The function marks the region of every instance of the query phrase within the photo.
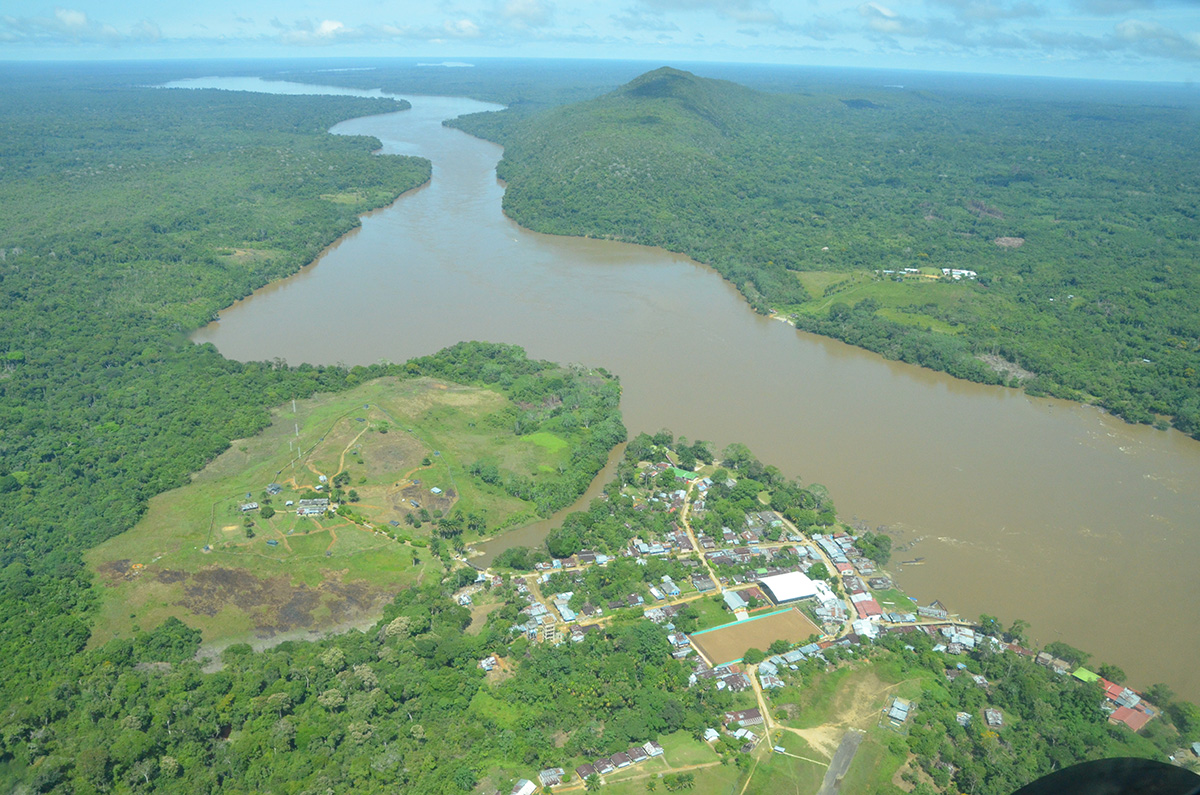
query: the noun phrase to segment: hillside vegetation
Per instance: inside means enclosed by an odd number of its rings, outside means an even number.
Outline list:
[[[1169,418],[1186,433],[1200,435],[1200,247],[1198,243],[1194,119],[1185,109],[957,95],[946,91],[863,90],[850,94],[770,94],[664,67],[601,97],[535,114],[501,112],[463,117],[454,124],[506,146],[498,175],[508,183],[503,208],[512,218],[536,231],[610,238],[666,247],[710,265],[735,284],[758,311],[783,313],[803,327],[894,357],[981,382],[1022,384],[1027,391],[1096,403],[1134,422]],[[978,279],[941,279],[941,268],[973,270]]]

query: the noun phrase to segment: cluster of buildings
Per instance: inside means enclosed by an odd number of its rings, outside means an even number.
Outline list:
[[[709,668],[701,659],[689,679],[689,686],[694,685],[703,680],[714,680],[718,690],[727,690],[733,693],[743,692],[752,689],[752,683],[747,675],[735,669],[731,663],[724,664]]]
[[[590,764],[584,764],[576,767],[576,773],[582,781],[593,775],[607,775],[616,771],[638,764],[655,757],[662,756],[664,752],[662,746],[655,741],[650,741],[642,745],[632,747],[624,752],[619,752],[608,757],[603,757]]]
[[[1071,675],[1083,682],[1098,685],[1103,691],[1105,698],[1102,707],[1109,715],[1108,719],[1111,723],[1124,725],[1135,731],[1139,731],[1154,717],[1158,714],[1156,710],[1145,703],[1140,694],[1129,688],[1115,683],[1083,667],[1079,667]]]

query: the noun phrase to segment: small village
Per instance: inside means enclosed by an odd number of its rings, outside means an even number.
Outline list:
[[[531,575],[504,575],[491,570],[480,571],[475,584],[458,592],[459,603],[468,606],[479,592],[511,584],[523,605],[520,622],[511,626],[511,633],[537,643],[579,643],[619,615],[634,615],[665,628],[674,658],[692,663],[691,685],[704,682],[735,695],[744,708],[726,711],[722,725],[705,728],[704,741],[751,755],[766,741],[767,753],[785,752],[770,739],[782,729],[772,717],[770,692],[783,687],[805,661],[833,664],[885,636],[927,636],[934,652],[945,656],[947,682],[966,675],[986,694],[992,685],[983,675],[971,673],[967,655],[983,646],[997,653],[1012,651],[1056,673],[1101,687],[1109,722],[1137,731],[1159,714],[1140,694],[1054,656],[985,633],[978,623],[962,620],[937,601],[922,607],[896,589],[890,577],[856,546],[856,538],[841,525],[806,534],[773,509],[746,513],[742,526],[714,536],[696,532],[690,520],[705,510],[705,496],[713,484],[711,479],[663,462],[647,465],[647,481],[669,472],[679,485],[673,492],[628,490],[638,507],[662,502],[671,518],[667,531],[654,538],[634,537],[622,551],[606,553],[583,550],[567,557],[537,562]],[[563,582],[581,584],[587,570],[606,567],[629,560],[648,573],[655,561],[668,562],[686,574],[646,577],[639,591],[603,604],[579,603],[574,590],[559,590]],[[650,738],[644,745],[577,765],[573,775],[557,767],[538,773],[541,789],[594,780],[604,782],[664,753]],[[902,733],[920,703],[896,696],[879,713],[878,724]],[[679,625],[682,614],[699,603],[723,613],[716,625],[685,632]],[[960,726],[977,720],[994,732],[1005,727],[1004,711],[988,705],[976,714],[958,713]],[[521,779],[512,795],[527,795],[540,789],[531,779]],[[502,663],[494,654],[478,662],[489,673]]]

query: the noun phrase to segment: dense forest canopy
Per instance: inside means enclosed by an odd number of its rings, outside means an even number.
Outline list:
[[[479,345],[400,365],[342,368],[232,362],[185,337],[221,308],[311,261],[322,248],[358,224],[358,216],[429,179],[429,162],[418,158],[373,156],[377,140],[326,134],[337,120],[406,108],[392,100],[270,96],[214,91],[174,91],[139,86],[162,82],[170,74],[143,68],[129,71],[12,67],[0,90],[0,356],[0,640],[6,661],[0,703],[39,704],[56,683],[45,676],[48,662],[68,659],[86,644],[95,599],[80,557],[84,550],[133,526],[151,496],[179,484],[235,440],[263,428],[271,406],[318,391],[342,389],[381,374],[428,375],[504,386],[518,381],[536,393],[543,365],[527,361],[519,349]],[[623,437],[613,391],[587,404],[602,432],[594,435],[604,450],[579,449],[567,481],[578,492],[602,465],[607,448]],[[549,510],[574,498],[573,492],[539,496]]]
[[[504,112],[463,117],[455,125],[504,144],[505,212],[525,226],[549,233],[598,236],[662,246],[712,265],[739,288],[757,310],[783,312],[801,328],[828,334],[884,354],[987,383],[1022,383],[1029,392],[1094,402],[1135,422],[1167,416],[1185,433],[1200,434],[1200,277],[1197,232],[1195,117],[1187,108],[969,94],[963,92],[867,88],[769,94],[663,67],[601,97],[535,114]],[[943,268],[975,271],[979,278],[956,281],[938,278]]]

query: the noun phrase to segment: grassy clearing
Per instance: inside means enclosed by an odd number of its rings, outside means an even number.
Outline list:
[[[771,752],[761,760],[755,769],[746,791],[746,795],[813,795],[821,786],[827,767],[815,763],[785,755]],[[846,789],[845,792],[859,792],[859,790]]]
[[[694,787],[685,791],[690,795],[733,795],[740,791],[741,771],[734,765],[724,765],[719,764],[691,770],[696,777]],[[643,795],[647,792],[646,785],[647,778],[640,777],[632,780],[618,780],[606,782],[602,790],[607,795]],[[660,783],[656,791],[660,793],[665,792],[665,788]],[[674,772],[682,772],[674,763],[672,767]],[[640,776],[648,771],[642,770],[635,774]],[[638,767],[644,768],[645,764]]]
[[[565,450],[568,446],[568,442],[555,434],[543,431],[528,435],[523,437],[526,441],[534,444],[551,453],[559,453]]]
[[[433,529],[426,519],[458,510],[482,515],[490,529],[524,521],[535,515],[535,507],[467,474],[469,464],[488,457],[523,474],[548,468],[556,473],[567,443],[548,433],[534,443],[487,419],[512,407],[508,399],[493,391],[432,381],[384,378],[338,395],[323,395],[274,409],[272,425],[257,437],[237,441],[182,488],[155,497],[139,525],[86,553],[86,560],[105,587],[92,644],[152,627],[172,614],[203,631],[206,642],[255,632],[261,637],[303,629],[324,629],[372,615],[396,592],[425,576],[433,559],[426,549]],[[336,479],[345,493],[343,503],[355,516],[299,517],[288,503],[308,497],[330,497]],[[270,496],[265,487],[278,483],[282,492]]]
[[[672,768],[677,768],[718,761],[719,757],[708,743],[696,740],[689,732],[679,731],[674,733],[660,737],[659,741],[664,750],[664,755]]]
[[[806,272],[797,275],[813,299],[789,309],[807,314],[823,314],[835,303],[855,304],[868,298],[879,302],[879,315],[900,324],[929,328],[937,332],[951,334],[961,333],[961,328],[927,314],[928,310],[953,311],[961,301],[970,299],[970,292],[965,285],[921,277],[912,277],[899,281],[877,279],[872,271],[858,271],[851,273]]]
[[[697,631],[732,623],[737,617],[728,611],[723,603],[714,603],[711,598],[703,597],[688,603],[696,608],[700,615],[698,621]]]
[[[880,590],[874,592],[876,600],[887,612],[910,612],[915,613],[918,604],[911,601],[901,590],[894,589]]]
[[[841,791],[849,793],[876,793],[882,788],[890,788],[892,779],[896,772],[908,759],[907,747],[899,736],[884,729],[871,729],[863,740],[849,769],[843,779]]]
[[[786,721],[785,725],[795,728],[811,728],[833,722],[838,712],[837,698],[847,680],[853,678],[854,672],[847,668],[843,668],[819,674],[811,679],[803,689],[786,688],[778,693],[779,703],[786,701],[797,704],[800,711],[796,718]]]

